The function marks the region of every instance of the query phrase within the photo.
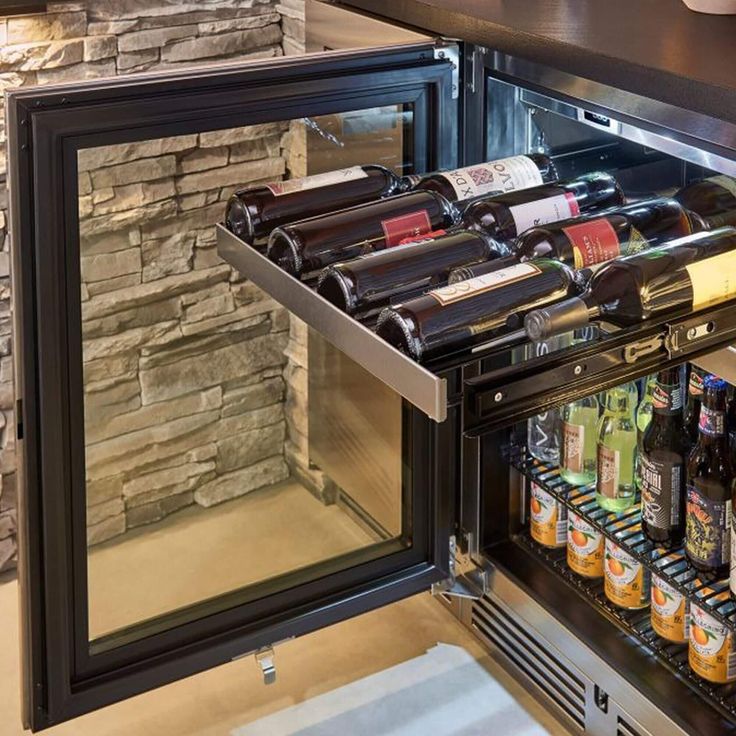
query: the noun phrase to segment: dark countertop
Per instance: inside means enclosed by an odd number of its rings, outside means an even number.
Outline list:
[[[718,16],[695,13],[687,9],[681,0],[342,0],[343,4],[439,35],[457,38],[539,63],[624,90],[736,123],[736,16]]]

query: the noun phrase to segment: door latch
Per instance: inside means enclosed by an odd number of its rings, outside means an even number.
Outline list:
[[[432,595],[441,595],[478,600],[488,591],[488,570],[482,566],[476,564],[467,556],[459,555],[457,548],[456,539],[454,535],[449,539],[449,569],[450,575],[445,579],[432,585],[431,591]]]
[[[272,647],[265,647],[255,652],[255,659],[261,670],[263,676],[264,684],[267,685],[273,684],[276,680],[275,655],[274,651]]]

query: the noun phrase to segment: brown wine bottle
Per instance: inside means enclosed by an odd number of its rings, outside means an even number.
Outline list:
[[[364,254],[399,245],[406,237],[418,237],[431,231],[447,228],[457,222],[459,215],[455,207],[439,194],[429,191],[415,191],[288,224],[274,230],[269,239],[267,252],[268,258],[290,273],[306,279],[314,277],[318,271],[334,263],[348,260]]]
[[[300,178],[239,189],[230,197],[226,208],[225,223],[229,230],[249,244],[253,245],[264,243],[274,228],[289,222],[356,205],[398,193],[404,190],[402,180],[390,170],[378,165],[363,165]]]
[[[414,185],[414,190],[436,191],[452,202],[463,202],[467,200],[538,186],[542,184],[556,181],[558,177],[553,162],[547,155],[536,153],[505,158],[449,171],[436,172],[425,177]]]
[[[328,267],[319,278],[318,293],[340,309],[350,314],[365,317],[392,303],[419,295],[428,290],[445,285],[451,270],[465,264],[477,263],[495,258],[505,252],[504,246],[483,234],[465,230],[461,230],[436,238],[411,242]]]
[[[585,294],[529,313],[526,318],[525,328],[530,340],[544,340],[553,335],[584,327],[594,320],[604,320],[619,326],[628,326],[677,309],[690,309],[694,311],[732,299],[736,294],[736,228],[722,228],[714,231],[699,233],[675,240],[669,244],[617,259],[600,268],[593,276]]]
[[[514,191],[471,202],[463,212],[462,219],[464,227],[482,232],[500,241],[511,240],[530,228],[576,217],[582,213],[587,213],[624,205],[626,196],[614,177],[604,172],[594,172],[572,180]]]
[[[675,194],[674,198],[688,210],[700,216],[708,229],[712,229],[723,226],[736,225],[736,179],[726,175],[717,175],[686,186]]]
[[[584,288],[580,275],[564,263],[548,259],[540,259],[533,262],[506,264],[481,276],[433,290],[424,295],[385,309],[380,313],[377,326],[377,335],[418,361],[423,362],[444,354],[487,342],[495,337],[521,327],[526,312],[581,292]]]

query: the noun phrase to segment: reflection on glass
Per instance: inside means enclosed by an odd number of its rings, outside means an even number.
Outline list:
[[[400,399],[319,338],[257,287],[231,270],[217,255],[214,228],[233,189],[251,182],[279,180],[361,163],[380,163],[403,173],[412,114],[393,107],[284,123],[275,123],[82,150],[78,157],[87,499],[89,631],[91,641],[173,611],[268,580],[276,587],[295,584],[277,579],[300,570],[299,582],[323,575],[327,559],[347,568],[380,551],[375,545],[394,538],[410,544],[408,531],[402,527]]]

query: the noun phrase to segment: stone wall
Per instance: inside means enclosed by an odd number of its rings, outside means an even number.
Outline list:
[[[80,204],[87,397],[90,538],[95,542],[194,502],[207,506],[285,475],[282,451],[273,454],[285,431],[283,393],[284,346],[294,330],[280,309],[217,260],[211,226],[221,215],[223,199],[234,185],[297,171],[299,154],[290,152],[296,129],[254,125],[248,129],[96,150],[85,153],[80,160]],[[88,0],[81,2],[49,2],[45,14],[0,18],[0,89],[22,85],[41,84],[172,68],[236,58],[258,58],[302,51],[304,0]],[[7,197],[2,188],[0,198],[0,570],[12,565],[15,552],[15,466]],[[0,178],[5,178],[4,125],[0,114]]]

